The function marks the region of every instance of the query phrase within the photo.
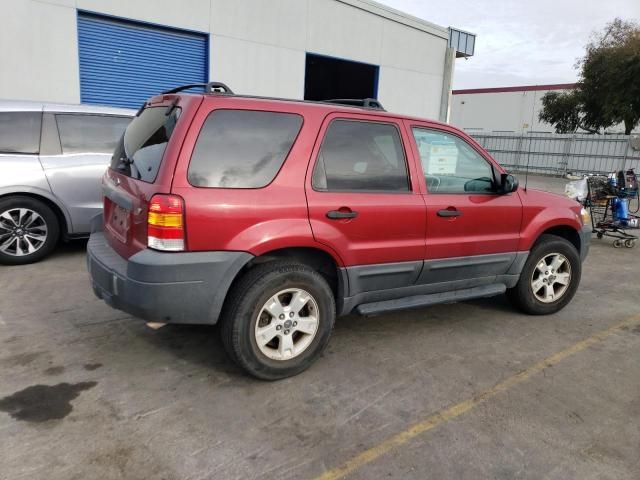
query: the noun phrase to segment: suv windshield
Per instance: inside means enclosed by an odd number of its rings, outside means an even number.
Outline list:
[[[135,117],[126,129],[112,157],[111,168],[125,175],[150,183],[154,181],[158,171],[168,142],[174,129],[180,114],[180,108],[169,108],[165,106],[145,108],[139,116]]]

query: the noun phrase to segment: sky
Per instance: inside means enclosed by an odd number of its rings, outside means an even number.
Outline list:
[[[449,26],[477,34],[475,55],[467,60],[456,59],[454,83],[456,89],[563,83],[571,83],[577,80],[576,61],[584,54],[584,47],[594,30],[602,30],[607,23],[617,17],[627,20],[640,21],[640,0],[537,0],[533,1],[503,0],[377,0],[378,2],[445,27]]]

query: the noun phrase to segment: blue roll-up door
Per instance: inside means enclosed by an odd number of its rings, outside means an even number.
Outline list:
[[[192,83],[206,83],[208,76],[208,48],[207,35],[193,32],[155,26],[79,12],[78,17],[78,32],[81,103],[137,108],[149,97],[176,86]]]

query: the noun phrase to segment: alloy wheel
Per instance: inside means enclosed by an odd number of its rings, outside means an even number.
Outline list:
[[[556,301],[562,297],[567,291],[572,278],[570,262],[564,255],[557,253],[551,253],[542,258],[537,264],[533,272],[531,280],[531,288],[536,299],[543,303],[551,303]]]
[[[318,304],[311,294],[304,290],[297,288],[291,288],[280,291],[267,300],[259,312],[255,325],[255,340],[260,351],[269,359],[282,361],[294,358],[301,354],[309,347],[316,335],[319,324],[319,315]]]
[[[47,239],[48,230],[46,222],[42,216],[32,209],[26,208],[13,208],[0,213],[0,252],[13,256],[23,256],[32,254],[38,251],[45,243]]]

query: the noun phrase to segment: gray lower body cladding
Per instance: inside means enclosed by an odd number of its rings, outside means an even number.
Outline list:
[[[253,257],[250,253],[222,251],[166,253],[145,249],[127,259],[123,258],[108,245],[102,232],[92,234],[89,242],[87,262],[95,294],[113,307],[144,319],[166,323],[216,324],[231,283],[240,271]],[[368,314],[497,295],[516,285],[529,254],[528,251],[431,260],[339,268],[338,315],[345,315],[355,311]],[[586,228],[581,231],[580,257],[584,261],[589,249],[591,230]]]
[[[345,283],[349,285],[348,294],[342,300],[340,307],[340,314],[348,314],[355,310],[360,313],[370,313],[395,310],[496,295],[516,285],[529,253],[527,251],[400,263],[393,264],[350,267],[343,269],[341,273]]]
[[[355,311],[363,314],[378,313],[409,308],[415,308],[440,303],[445,303],[497,295],[516,285],[529,254],[529,251],[515,252],[378,265],[370,265],[344,268],[340,271],[341,283],[348,286],[338,304],[339,314],[345,315]],[[588,255],[592,233],[591,226],[586,226],[579,232],[580,240],[579,258],[584,261]]]
[[[588,254],[593,231],[592,227],[589,225],[585,225],[580,232],[580,257],[583,262],[586,258]]]
[[[112,307],[149,321],[171,323],[216,324],[229,287],[239,271],[254,256],[245,252],[176,252],[166,253],[145,249],[126,259],[122,257],[108,245],[102,232],[92,233],[87,250],[87,263],[93,289],[96,295]]]

